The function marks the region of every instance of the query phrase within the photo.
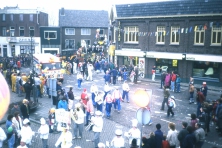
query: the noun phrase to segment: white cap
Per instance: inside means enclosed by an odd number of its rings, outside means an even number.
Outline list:
[[[105,144],[101,143],[98,143],[98,147],[101,148],[105,148]]]
[[[170,97],[173,99],[175,99],[175,97],[173,96]]]
[[[23,124],[26,124],[30,122],[29,119],[27,119],[27,118],[23,120]]]
[[[121,136],[122,135],[122,131],[119,129],[118,128],[115,132],[115,133],[117,136]]]
[[[44,118],[41,118],[40,120],[41,124],[46,124],[46,122]]]
[[[132,120],[132,125],[133,127],[137,127],[138,121],[135,119]]]

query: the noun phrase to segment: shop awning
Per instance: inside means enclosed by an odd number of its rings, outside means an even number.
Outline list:
[[[196,61],[200,61],[213,62],[221,62],[222,64],[222,55],[218,56],[214,55],[210,55],[204,54],[205,55],[201,54],[203,55],[199,54],[186,54],[186,60]]]
[[[134,49],[130,50],[115,50],[115,55],[118,56],[131,56],[140,57],[144,57],[145,56],[145,52],[144,51],[132,50]]]
[[[146,57],[149,58],[156,58],[165,59],[169,59],[182,60],[182,53],[178,53],[164,52],[146,52]]]

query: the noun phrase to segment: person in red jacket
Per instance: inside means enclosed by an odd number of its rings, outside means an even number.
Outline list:
[[[86,88],[84,88],[82,93],[81,94],[81,101],[84,106],[88,105],[87,104],[87,100],[88,96]],[[83,108],[83,112],[85,113],[85,108]]]
[[[21,62],[19,61],[17,61],[17,68],[20,69],[21,67]]]
[[[200,90],[200,88],[195,89],[197,90],[197,95],[196,99],[197,103],[197,115],[196,113],[197,117],[199,117],[200,113],[201,104],[205,101],[205,96],[203,94]]]
[[[152,71],[152,81],[155,81],[155,78],[156,68],[157,67],[153,66]]]

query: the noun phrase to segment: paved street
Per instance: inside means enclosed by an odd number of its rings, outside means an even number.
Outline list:
[[[168,118],[166,116],[166,111],[167,107],[165,107],[165,111],[161,111],[160,108],[162,102],[163,96],[163,90],[158,88],[161,86],[158,80],[154,82],[148,79],[145,79],[136,84],[129,83],[130,89],[131,89],[129,97],[132,98],[132,96],[137,89],[151,89],[153,93],[151,100],[151,116],[153,123],[150,127],[147,125],[143,127],[143,135],[148,137],[149,133],[156,130],[154,124],[161,123],[163,132],[166,136],[168,129],[168,122],[172,122],[176,123],[176,129],[179,131],[181,128],[181,122],[186,120],[189,124],[190,118],[189,114],[196,113],[196,105],[193,104],[191,105],[188,104],[188,86],[182,83],[181,93],[175,93],[171,92],[171,95],[175,95],[177,107],[174,110],[176,116]],[[131,126],[131,120],[136,118],[136,112],[138,108],[131,100],[130,103],[122,102],[122,109],[120,113],[116,113],[112,107],[112,111],[111,118],[109,119],[104,118],[104,129],[101,135],[101,141],[105,143],[107,141],[111,141],[114,135],[115,129],[119,128],[123,130],[123,133],[129,130]],[[43,98],[39,98],[39,106],[33,114],[31,114],[30,118],[32,122],[32,127],[33,131],[37,131],[40,125],[38,124],[40,117],[48,118],[48,112],[51,107],[53,107],[52,102],[48,97],[44,96]],[[206,141],[203,148],[210,148],[214,146],[222,147],[222,138],[219,138],[215,130],[215,126],[211,125],[211,131],[206,138]],[[65,76],[65,80],[63,86],[67,91],[71,85],[74,89],[75,99],[79,99],[82,89],[77,89],[76,75],[72,75],[70,76]],[[82,88],[86,88],[89,93],[91,84],[95,82],[99,89],[99,90],[103,91],[104,82],[103,77],[103,73],[98,74],[93,74],[93,81],[83,81]],[[89,132],[84,132],[82,140],[74,140],[73,143],[74,146],[80,146],[83,148],[93,148],[93,144],[90,142],[86,142],[86,139],[93,139],[93,134]],[[208,98],[209,100],[213,100],[218,99],[220,95],[219,88],[208,86],[210,90],[209,89]],[[59,134],[50,134],[49,139],[49,147],[53,148],[55,143],[58,138]],[[34,142],[31,148],[37,148],[41,147],[41,142],[38,137],[34,137]],[[11,103],[22,99],[24,98],[18,98],[16,94],[12,93],[11,98]],[[128,147],[128,142],[126,139],[126,147]],[[24,69],[24,71],[28,71],[28,69]],[[121,84],[116,85],[121,87]],[[110,86],[113,87],[113,85]]]

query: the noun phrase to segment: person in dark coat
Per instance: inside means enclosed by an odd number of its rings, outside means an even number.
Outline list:
[[[161,124],[157,123],[159,124],[156,124],[156,128],[157,130],[155,132],[155,139],[156,147],[154,148],[161,148],[162,147],[163,133],[161,130]]]
[[[135,66],[134,69],[135,70],[134,83],[137,84],[137,81],[139,72],[137,66]]]
[[[147,141],[147,145],[148,143],[149,148],[156,148],[156,142],[155,135],[152,131],[150,134],[150,137]],[[162,144],[162,140],[161,143],[159,144]]]
[[[113,84],[115,85],[116,84],[116,80],[118,72],[117,69],[114,68],[111,72],[111,73],[113,77]]]
[[[137,139],[133,139],[131,143],[130,148],[139,148],[137,145]]]
[[[106,74],[104,76],[105,83],[108,82],[109,84],[111,77],[108,71],[106,71]]]
[[[196,138],[194,132],[193,134],[193,130],[191,126],[188,126],[187,129],[188,133],[184,139],[183,143],[183,147],[181,148],[194,148],[196,142]]]
[[[25,97],[29,102],[30,100],[30,96],[32,88],[32,86],[29,79],[28,79],[26,83],[24,84],[25,94],[26,92],[26,97]]]
[[[183,143],[183,142],[185,138],[188,133],[187,128],[188,123],[186,122],[182,122],[182,128],[184,128],[180,131],[178,135],[178,139],[180,143],[180,147],[183,148],[184,148]],[[192,128],[193,130],[193,127]]]
[[[25,118],[29,119],[30,110],[29,101],[27,99],[23,99],[22,106],[21,104],[20,109],[22,114],[22,118],[25,119]]]

